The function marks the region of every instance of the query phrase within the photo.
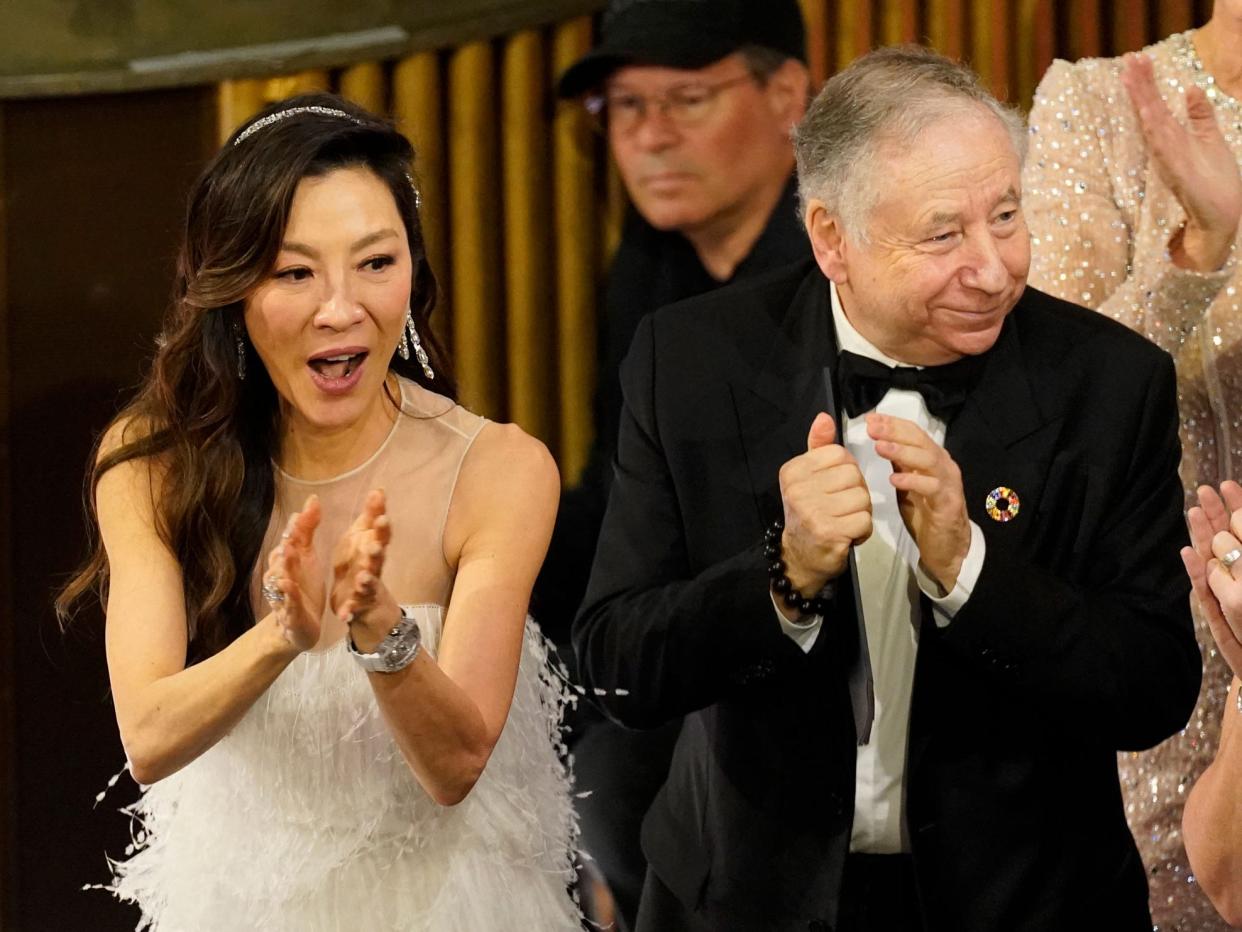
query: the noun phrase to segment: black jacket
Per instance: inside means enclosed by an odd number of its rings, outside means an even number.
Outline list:
[[[929,928],[959,932],[1090,929],[1150,930],[1144,872],[1122,812],[1115,752],[1152,746],[1183,726],[1199,693],[1200,665],[1178,551],[1184,541],[1174,369],[1169,356],[1112,320],[1028,288],[1007,320],[965,405],[948,426],[945,446],[961,468],[970,517],[984,530],[987,557],[970,599],[943,630],[925,612],[916,668],[907,767],[907,822]],[[642,321],[622,373],[624,401],[614,481],[587,596],[573,632],[582,678],[614,719],[638,728],[687,715],[670,776],[644,824],[644,851],[662,881],[716,930],[829,928],[834,921],[853,812],[855,734],[845,676],[856,653],[853,605],[836,604],[809,656],[784,635],[774,617],[761,547],[764,528],[781,514],[777,469],[804,449],[808,425],[824,403],[823,370],[835,360],[826,280],[811,262],[670,307]],[[1001,524],[986,514],[986,495],[1003,484],[1021,495],[1019,517]]]

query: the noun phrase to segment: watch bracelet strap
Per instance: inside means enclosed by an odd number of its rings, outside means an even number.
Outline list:
[[[422,638],[421,629],[410,605],[400,605],[401,618],[371,653],[363,653],[357,649],[351,634],[347,635],[347,649],[359,664],[369,672],[390,673],[398,672],[414,661],[420,651]]]

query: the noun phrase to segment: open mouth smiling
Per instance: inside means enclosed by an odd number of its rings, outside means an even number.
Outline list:
[[[308,360],[312,381],[320,388],[331,393],[345,391],[352,387],[359,379],[369,352],[360,347],[349,347],[329,350],[315,355]]]

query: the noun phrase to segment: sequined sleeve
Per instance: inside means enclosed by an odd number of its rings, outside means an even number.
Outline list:
[[[1031,149],[1024,176],[1024,201],[1032,234],[1034,286],[1111,315],[1171,351],[1177,367],[1183,456],[1181,470],[1189,505],[1197,485],[1237,476],[1241,431],[1235,421],[1242,412],[1242,323],[1237,274],[1228,269],[1205,276],[1176,268],[1166,254],[1168,239],[1184,218],[1175,197],[1149,164],[1135,115],[1120,80],[1120,61],[1095,59],[1072,65],[1056,61],[1040,84],[1031,116]],[[1154,926],[1180,932],[1224,932],[1226,926],[1198,887],[1181,842],[1181,812],[1186,790],[1213,758],[1229,674],[1202,614],[1196,612],[1196,631],[1205,659],[1204,688],[1186,730],[1151,750],[1121,755],[1120,778],[1128,818],[1148,873]],[[1170,37],[1144,50],[1153,60],[1159,91],[1175,113],[1184,113],[1183,93],[1191,83],[1199,84],[1216,104],[1218,120],[1233,151],[1242,162],[1242,105],[1220,94],[1195,54],[1191,32]]]
[[[1141,132],[1121,81],[1119,59],[1091,59],[1077,64],[1055,61],[1038,88],[1031,116],[1031,147],[1024,175],[1024,205],[1032,236],[1031,282],[1034,286],[1116,318],[1168,350],[1177,363],[1184,448],[1183,479],[1187,488],[1236,476],[1233,464],[1242,464],[1242,430],[1235,429],[1234,420],[1242,409],[1242,325],[1235,258],[1218,272],[1204,274],[1178,268],[1167,255],[1167,240],[1184,220],[1184,211],[1147,159]],[[1186,86],[1195,78],[1194,70],[1175,49],[1191,47],[1179,36],[1146,50],[1152,56],[1162,94],[1177,113]],[[1226,133],[1236,152],[1239,143]]]
[[[1024,173],[1024,209],[1032,236],[1031,284],[1040,289],[1114,317],[1175,355],[1202,321],[1207,308],[1232,273],[1232,265],[1218,272],[1201,273],[1177,267],[1168,256],[1167,241],[1185,220],[1184,212],[1149,166],[1137,120],[1119,77],[1120,61],[1094,59],[1074,65],[1056,60],[1039,85],[1030,118],[1031,147]]]

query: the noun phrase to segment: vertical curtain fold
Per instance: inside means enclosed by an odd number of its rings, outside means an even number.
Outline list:
[[[502,299],[500,234],[504,216],[499,210],[498,110],[495,95],[495,54],[490,42],[473,42],[450,53],[448,69],[448,126],[450,254],[450,298],[452,310],[453,352],[462,403],[486,417],[505,417],[502,341],[505,337]]]
[[[509,37],[504,44],[502,71],[502,119],[505,316],[507,323],[507,367],[508,417],[528,432],[547,440],[559,435],[559,425],[553,417],[557,367],[553,336],[555,317],[550,255],[547,246],[551,239],[551,194],[548,168],[549,132],[546,103],[549,92],[543,36],[531,29]]]

